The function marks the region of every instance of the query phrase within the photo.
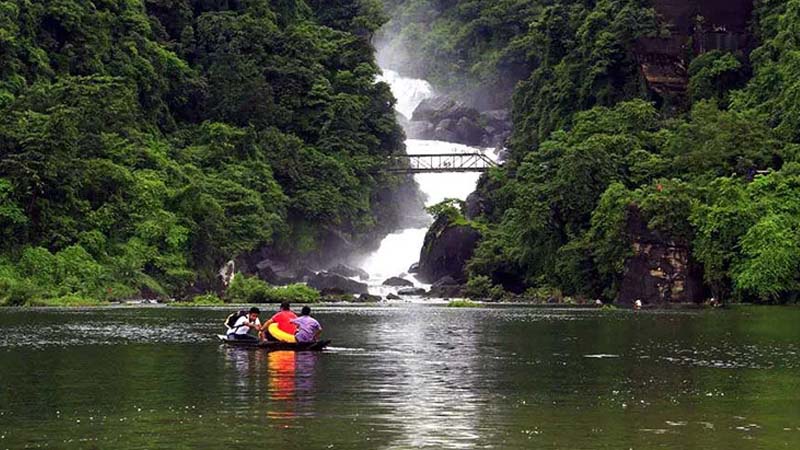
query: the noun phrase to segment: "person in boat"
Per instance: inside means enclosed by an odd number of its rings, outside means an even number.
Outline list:
[[[267,331],[267,337],[283,342],[294,343],[296,342],[295,334],[297,330],[297,326],[292,321],[298,317],[291,310],[289,302],[282,302],[280,306],[280,311],[271,317],[263,326]]]
[[[246,315],[242,315],[234,324],[233,327],[228,329],[227,336],[230,339],[245,340],[261,340],[263,329],[262,325],[259,319],[260,311],[257,307],[252,307]],[[250,333],[253,330],[258,333],[258,337]]]
[[[299,343],[317,342],[322,332],[322,328],[319,322],[311,316],[311,308],[308,306],[304,306],[301,311],[301,315],[297,318],[290,321],[297,326],[297,330],[295,334],[296,340]]]

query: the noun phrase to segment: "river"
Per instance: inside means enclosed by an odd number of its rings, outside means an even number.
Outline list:
[[[503,307],[464,309],[414,304],[397,306],[319,308],[316,313],[334,344],[324,353],[266,352],[222,347],[213,337],[227,311],[219,309],[149,308],[104,308],[85,310],[0,309],[0,449],[43,448],[74,449],[215,449],[237,447],[280,449],[381,449],[664,448],[669,449],[800,448],[800,308],[742,308],[726,311],[612,311]]]

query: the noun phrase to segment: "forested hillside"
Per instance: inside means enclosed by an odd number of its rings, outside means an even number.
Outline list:
[[[391,194],[403,181],[373,174],[388,154],[402,149],[402,133],[395,120],[392,97],[387,84],[373,82],[378,71],[369,38],[385,19],[378,3],[369,1],[165,0],[86,1],[76,0],[0,0],[0,303],[21,304],[32,300],[76,294],[101,299],[123,298],[145,291],[178,296],[204,290],[226,260],[268,244],[276,252],[299,256],[318,252],[331,234],[362,243],[395,226],[399,219]]]
[[[653,248],[662,249],[662,262],[698,266],[705,299],[712,296],[725,301],[796,302],[800,287],[800,101],[798,97],[800,1],[718,2],[664,2],[657,0],[544,1],[449,2],[387,1],[387,9],[399,18],[388,25],[387,48],[402,48],[416,38],[422,53],[416,75],[432,77],[442,89],[469,97],[469,89],[489,96],[494,90],[513,109],[514,135],[510,141],[511,161],[482,180],[479,190],[486,206],[476,221],[485,235],[469,265],[472,287],[498,285],[512,291],[547,292],[585,298],[619,299],[636,257],[646,259]],[[680,301],[686,280],[669,280],[671,272],[658,263],[642,272],[660,278],[665,292],[654,293],[655,300]],[[511,99],[502,92],[503,77],[517,81]]]

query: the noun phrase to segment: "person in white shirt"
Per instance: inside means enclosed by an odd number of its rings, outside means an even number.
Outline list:
[[[263,329],[259,317],[260,311],[257,307],[252,307],[247,315],[243,315],[235,322],[233,327],[228,329],[227,333],[228,339],[251,340],[261,340]],[[254,330],[258,333],[258,337],[250,334],[250,330]]]

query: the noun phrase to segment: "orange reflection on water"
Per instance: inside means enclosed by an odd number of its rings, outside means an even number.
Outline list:
[[[269,398],[272,400],[290,400],[294,398],[295,388],[296,362],[296,352],[292,351],[274,351],[267,354],[269,381],[268,385]]]
[[[307,416],[310,405],[313,401],[315,365],[318,355],[310,353],[299,353],[291,351],[275,351],[267,353],[268,393],[269,403],[267,407],[267,414],[268,418],[286,420],[293,419],[301,415]]]

